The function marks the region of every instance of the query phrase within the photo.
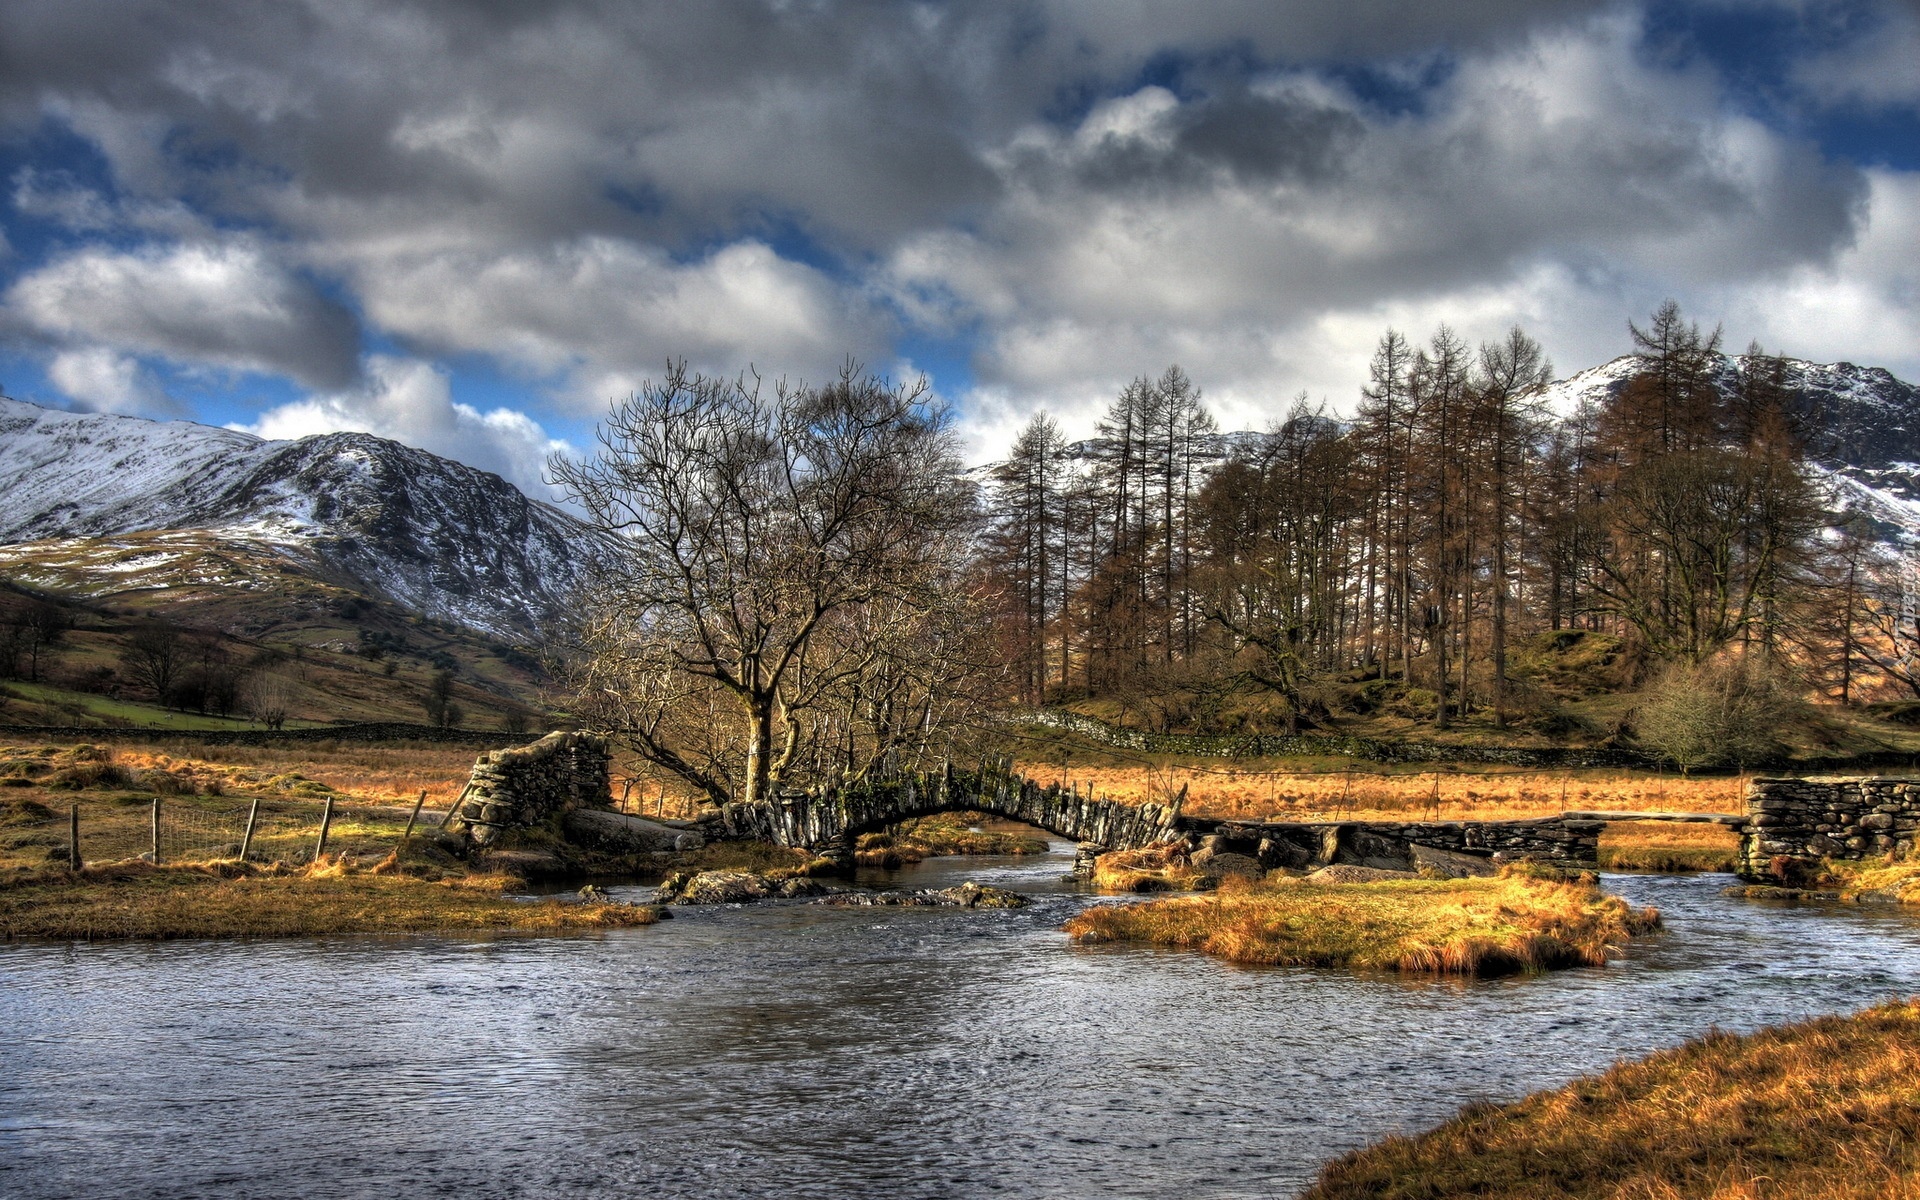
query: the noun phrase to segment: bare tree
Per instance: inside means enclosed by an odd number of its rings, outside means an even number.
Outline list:
[[[255,674],[246,680],[242,688],[244,709],[251,718],[271,730],[281,729],[289,714],[294,694],[294,686],[287,677],[276,672]]]
[[[951,718],[933,703],[947,680],[921,678],[911,704],[893,684],[913,655],[923,676],[950,670],[966,657],[934,653],[936,617],[969,609],[965,576],[952,568],[977,512],[971,489],[963,485],[946,415],[921,383],[894,386],[850,364],[826,387],[775,385],[769,397],[757,377],[708,378],[671,363],[664,378],[615,406],[599,432],[600,450],[591,461],[552,460],[553,476],[608,535],[577,633],[579,710],[623,736],[642,757],[718,802],[763,800],[833,762],[847,773]]]
[[[442,670],[435,673],[421,702],[431,724],[438,728],[450,728],[458,725],[464,715],[463,711],[453,699],[453,677],[450,671]]]
[[[138,684],[149,689],[161,704],[170,703],[175,684],[186,667],[188,660],[188,648],[179,628],[163,622],[151,622],[139,626],[129,638],[121,653],[121,663],[128,676]]]

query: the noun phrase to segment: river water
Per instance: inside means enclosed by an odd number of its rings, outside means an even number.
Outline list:
[[[1069,945],[1057,927],[1089,899],[1063,882],[1069,846],[1041,859],[938,860],[870,881],[941,887],[969,877],[1035,894],[1033,906],[1013,911],[831,909],[799,904],[689,910],[658,926],[583,938],[417,938],[0,948],[0,1196],[383,1196],[992,1197],[1286,1197],[1300,1190],[1324,1159],[1392,1132],[1419,1130],[1473,1099],[1506,1100],[1717,1027],[1744,1030],[1920,991],[1920,919],[1891,909],[1767,905],[1722,898],[1727,877],[1608,876],[1610,889],[1664,911],[1669,927],[1609,967],[1487,982],[1420,981],[1229,965],[1191,953]]]

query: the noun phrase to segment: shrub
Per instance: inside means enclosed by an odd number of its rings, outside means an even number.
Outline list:
[[[1744,766],[1776,756],[1782,748],[1777,732],[1798,715],[1802,706],[1777,673],[1771,672],[1753,658],[1698,665],[1674,664],[1660,675],[1650,692],[1650,699],[1634,712],[1634,727],[1638,741],[1686,771],[1699,767],[1730,765]]]

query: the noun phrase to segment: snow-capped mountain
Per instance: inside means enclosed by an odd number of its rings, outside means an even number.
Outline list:
[[[162,422],[118,415],[69,413],[0,397],[0,544],[100,537],[157,529],[199,530],[225,541],[271,550],[321,578],[502,638],[524,640],[555,612],[579,581],[580,565],[598,539],[593,530],[551,505],[530,499],[501,477],[365,433],[335,433],[282,442],[184,421]]]
[[[1820,364],[1784,358],[1782,386],[1792,399],[1793,415],[1808,440],[1810,457],[1828,480],[1840,504],[1863,512],[1876,522],[1885,540],[1906,548],[1920,547],[1920,387],[1897,378],[1884,369],[1846,363]],[[1548,385],[1543,398],[1556,413],[1568,413],[1581,401],[1599,402],[1625,386],[1637,368],[1637,360],[1628,355]],[[1742,361],[1740,357],[1720,355],[1715,380],[1725,393],[1737,386]]]

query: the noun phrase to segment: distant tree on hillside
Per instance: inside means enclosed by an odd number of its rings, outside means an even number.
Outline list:
[[[161,703],[171,703],[175,684],[187,663],[186,643],[179,628],[168,623],[155,621],[137,626],[124,644],[120,656],[123,672],[138,686],[145,688]]]
[[[462,709],[453,699],[453,674],[449,671],[443,670],[435,673],[421,702],[431,725],[440,728],[450,728],[458,725],[464,715]]]

